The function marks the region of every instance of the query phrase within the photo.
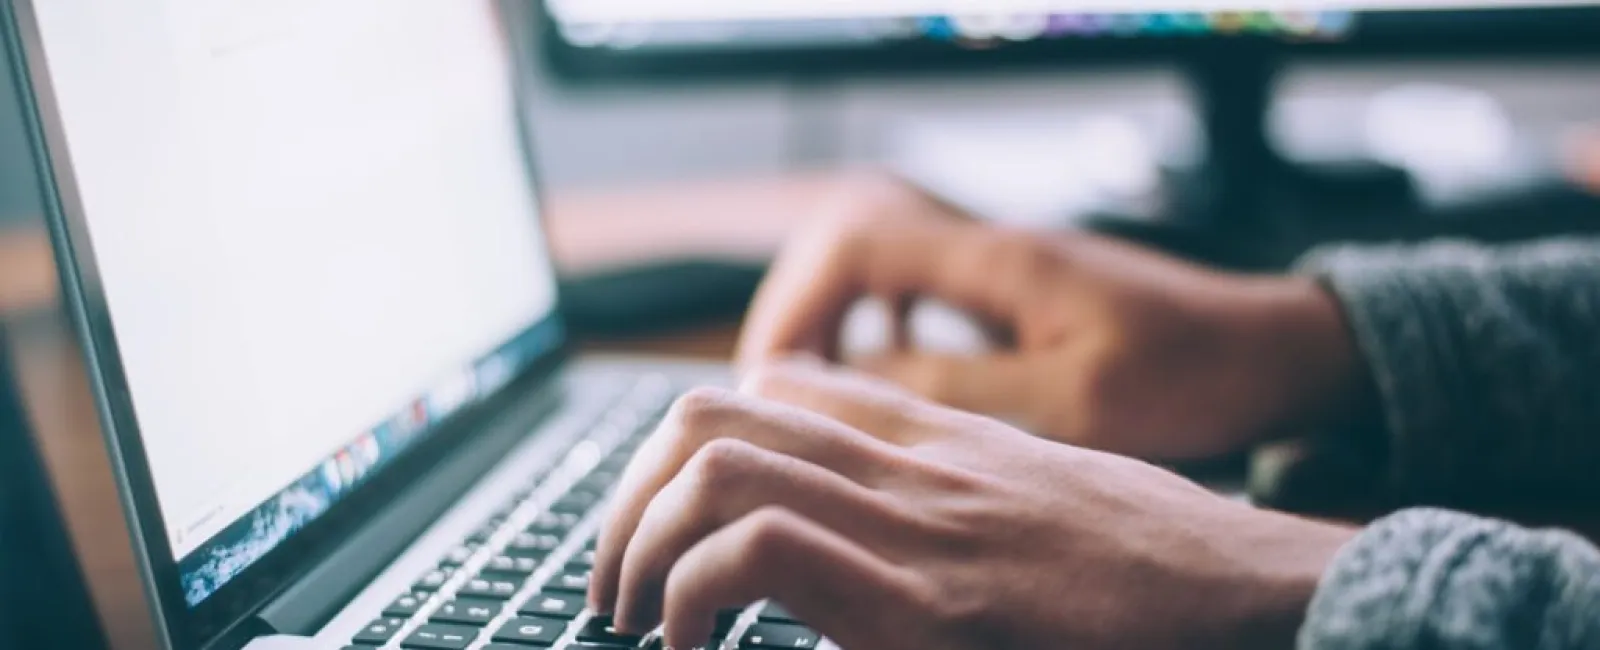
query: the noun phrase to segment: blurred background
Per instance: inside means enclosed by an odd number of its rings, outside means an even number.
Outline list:
[[[641,192],[663,209],[621,217],[625,206],[584,209],[557,200],[558,242],[584,242],[615,253],[601,267],[642,269],[637,259],[745,261],[746,269],[625,275],[574,290],[582,323],[625,332],[683,306],[684,316],[737,315],[776,235],[814,211],[818,187],[848,186],[849,170],[885,169],[981,217],[1034,228],[1091,227],[1222,266],[1256,270],[1279,269],[1312,245],[1331,240],[1416,239],[1439,236],[1514,239],[1596,228],[1594,148],[1600,111],[1600,9],[1582,3],[1517,0],[1203,3],[961,2],[741,3],[710,0],[682,3],[541,0],[540,24],[527,32],[535,65],[529,85],[539,158],[551,197]],[[648,223],[676,222],[676,235],[625,247],[618,224]],[[655,310],[615,310],[637,294],[672,297]]]
[[[915,21],[912,17],[835,15],[831,2],[781,18],[753,17],[709,3],[701,17],[652,17],[629,2],[600,2],[563,20],[561,2],[541,15],[547,24],[526,34],[535,42],[528,89],[547,193],[644,187],[873,165],[895,168],[978,210],[1029,223],[1053,223],[1105,201],[1151,191],[1159,164],[1183,164],[1203,148],[1185,63],[1203,56],[1216,31],[1249,31],[1316,43],[1272,53],[1276,91],[1267,127],[1285,153],[1305,159],[1371,159],[1410,167],[1429,201],[1464,201],[1539,182],[1571,165],[1590,122],[1600,118],[1600,71],[1573,42],[1556,47],[1537,30],[1521,30],[1511,13],[1477,15],[1481,28],[1465,30],[1448,21],[1385,28],[1376,44],[1360,18],[1333,11],[1320,16],[1314,12],[1142,13],[1084,14],[1078,23],[1045,23],[1043,13]],[[36,184],[14,98],[0,95],[0,224],[39,209]],[[947,46],[895,57],[884,43],[915,38]],[[1190,14],[1211,22],[1205,35],[1164,33]],[[1084,42],[1120,41],[1085,52]],[[1028,49],[1024,55],[999,54],[1004,48]],[[1070,47],[1030,47],[1044,41]]]
[[[791,223],[846,169],[886,168],[986,217],[1037,227],[1064,227],[1100,214],[1107,230],[1126,232],[1129,221],[1202,224],[1221,241],[1169,243],[1165,232],[1136,236],[1233,266],[1273,266],[1312,240],[1458,229],[1414,217],[1518,221],[1530,232],[1570,228],[1556,212],[1583,212],[1553,195],[1594,182],[1600,97],[1595,10],[1580,3],[1508,1],[1320,3],[1339,10],[1304,11],[1298,2],[1236,3],[1272,11],[1140,11],[1185,3],[1137,3],[1115,11],[1084,11],[1085,3],[1021,3],[1010,13],[985,3],[983,13],[945,15],[947,2],[759,3],[760,9],[711,0],[685,3],[666,14],[651,2],[528,0],[539,5],[537,24],[524,27],[527,95],[546,198],[554,202],[558,245],[573,268],[588,272],[636,268],[643,262],[738,259],[756,267]],[[0,90],[0,229],[40,210],[39,193],[10,80]],[[1276,227],[1267,226],[1261,186],[1284,186],[1308,177],[1318,181],[1296,201],[1276,203]],[[1289,241],[1271,253],[1233,250],[1252,237]],[[750,285],[749,268],[744,276],[715,275],[731,290]],[[1226,162],[1227,174],[1207,173],[1206,160]],[[618,302],[613,294],[596,293],[599,309]],[[662,234],[626,242],[626,231]],[[601,314],[602,326],[628,314]],[[706,223],[682,233],[686,219]]]
[[[682,323],[735,320],[782,236],[870,170],[886,170],[985,218],[1039,228],[1094,227],[1226,267],[1272,270],[1321,240],[1461,236],[1508,240],[1600,226],[1591,188],[1600,187],[1600,9],[1586,3],[1528,0],[1367,0],[1359,2],[1113,3],[1031,1],[966,5],[916,1],[743,3],[709,0],[667,4],[632,0],[516,0],[533,6],[531,24],[513,24],[525,66],[524,90],[558,255],[575,277],[569,296],[580,325],[605,334],[647,333]],[[0,86],[0,229],[12,229],[42,209],[12,82]],[[0,240],[18,276],[22,259],[44,260],[16,234]],[[12,281],[0,304],[46,288]],[[37,263],[28,274],[51,279]]]
[[[737,73],[709,73],[746,47],[785,37],[781,32],[746,35],[753,43],[706,43],[701,61],[686,60],[668,74],[642,74],[627,69],[557,73],[545,60],[533,68],[530,88],[539,159],[548,192],[558,192],[754,176],[880,163],[915,169],[973,201],[1031,219],[1071,202],[1084,170],[1069,159],[1076,154],[1104,162],[1109,154],[1120,168],[1100,180],[1130,188],[1147,181],[1134,168],[1157,150],[1180,157],[1196,135],[1182,71],[1174,64],[1193,54],[1110,56],[1075,63],[1071,52],[1018,64],[932,64],[919,70],[886,70],[863,53],[857,71],[846,61],[822,70],[805,70],[804,55]],[[1375,155],[1426,166],[1477,167],[1475,182],[1440,187],[1442,193],[1483,191],[1482,183],[1498,185],[1530,172],[1534,157],[1556,154],[1577,125],[1600,118],[1600,67],[1576,55],[1531,60],[1503,42],[1504,52],[1430,51],[1425,28],[1402,58],[1367,55],[1353,62],[1324,55],[1285,58],[1272,128],[1286,149],[1305,156]],[[0,217],[38,210],[36,186],[9,80],[0,99]],[[788,38],[821,40],[814,20],[795,21]],[[535,30],[534,39],[559,38],[559,31]]]

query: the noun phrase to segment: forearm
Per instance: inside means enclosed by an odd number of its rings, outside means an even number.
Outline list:
[[[1473,504],[1505,498],[1584,500],[1600,495],[1600,403],[1600,241],[1575,240],[1495,249],[1456,243],[1411,247],[1351,247],[1319,251],[1302,263],[1302,270],[1319,278],[1338,299],[1370,376],[1387,435],[1381,442],[1384,490],[1403,503]]]
[[[1438,510],[1412,510],[1393,515],[1373,525],[1341,550],[1319,586],[1298,639],[1301,650],[1495,650],[1505,648],[1536,650],[1574,650],[1600,647],[1600,552],[1578,537],[1563,532],[1526,530],[1501,522]]]

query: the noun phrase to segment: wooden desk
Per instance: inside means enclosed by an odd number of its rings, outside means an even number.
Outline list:
[[[154,650],[153,632],[116,493],[80,351],[62,307],[51,248],[41,226],[0,231],[0,320],[21,379],[23,397],[56,483],[98,609],[116,650]],[[565,271],[586,271],[660,256],[717,255],[744,260],[769,257],[792,228],[817,212],[819,204],[835,193],[859,182],[873,182],[870,174],[838,173],[694,183],[676,186],[556,195],[550,203],[552,245],[559,263]],[[586,343],[586,350],[647,353],[725,360],[731,352],[737,327],[730,325],[643,341]]]

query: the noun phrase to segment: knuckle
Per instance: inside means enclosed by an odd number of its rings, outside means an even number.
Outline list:
[[[732,394],[728,391],[716,388],[699,387],[691,390],[676,400],[671,410],[670,418],[682,435],[690,439],[697,439],[705,434],[707,430],[715,428],[727,415],[732,409]]]
[[[793,371],[784,365],[777,363],[765,363],[751,369],[745,376],[743,383],[744,392],[761,397],[768,397],[782,392],[783,388],[793,382]]]
[[[1002,612],[991,596],[981,589],[973,589],[956,575],[947,574],[940,576],[906,576],[902,589],[907,601],[922,619],[927,620],[942,637],[967,641],[958,645],[965,647],[990,647],[1001,648],[1022,647],[1013,643]]]
[[[737,489],[754,467],[758,450],[752,445],[740,440],[725,438],[718,438],[707,443],[692,456],[686,469],[693,483],[703,495],[713,495]]]
[[[765,506],[755,511],[746,518],[739,549],[741,559],[750,566],[765,566],[779,561],[786,555],[795,537],[797,525],[796,515],[783,508],[775,506]]]
[[[965,637],[986,640],[990,642],[999,641],[1006,638],[1008,628],[1001,620],[992,603],[982,598],[974,597],[971,592],[965,595],[957,594],[953,595],[947,594],[933,607],[934,616],[940,626],[955,638]],[[1002,642],[996,647],[1014,647],[1010,642]]]

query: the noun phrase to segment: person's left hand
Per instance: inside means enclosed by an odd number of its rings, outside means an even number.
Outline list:
[[[756,371],[740,393],[701,389],[680,400],[625,473],[599,547],[589,602],[599,612],[614,612],[619,630],[641,634],[664,620],[666,643],[681,650],[707,644],[716,611],[771,597],[846,649],[872,649],[1237,648],[1290,646],[1322,570],[1352,531],[1240,505],[1144,462],[1039,440],[995,421],[932,405],[879,381],[789,363]]]

